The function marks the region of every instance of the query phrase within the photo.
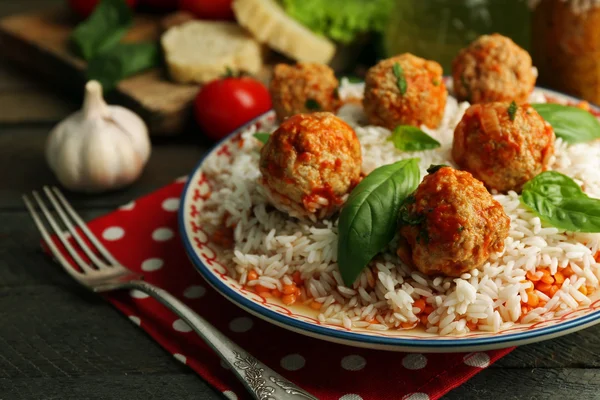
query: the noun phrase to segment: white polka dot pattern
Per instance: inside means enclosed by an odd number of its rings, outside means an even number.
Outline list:
[[[418,392],[420,393],[415,393],[409,394],[402,398],[402,400],[430,400],[430,397],[425,393]]]
[[[227,399],[232,400],[237,400],[238,398],[238,397],[234,392],[227,390],[228,391],[224,391],[223,394]]]
[[[168,212],[174,212],[178,210],[179,208],[180,200],[177,198],[169,198],[165,200],[164,200],[162,204],[163,211],[164,210]]]
[[[135,202],[133,201],[119,207],[120,211],[121,210],[129,211],[134,209],[135,207]]]
[[[123,228],[116,226],[106,228],[102,233],[102,238],[108,241],[113,241],[121,239],[124,236],[125,232]]]
[[[175,321],[174,321],[172,327],[173,325],[173,329],[179,332],[187,333],[192,331],[192,328],[184,321],[180,319],[179,319]]]
[[[141,325],[141,319],[139,317],[131,315],[129,318],[133,323],[139,326]]]
[[[358,371],[363,369],[366,365],[366,361],[363,356],[357,355],[351,355],[344,357],[341,361],[341,365],[343,369],[350,371]]]
[[[253,324],[253,322],[251,318],[247,317],[240,317],[232,320],[229,325],[230,330],[237,333],[243,333],[248,331],[252,328]]]
[[[356,394],[347,394],[340,397],[339,400],[363,400],[363,399],[360,395]]]
[[[305,358],[298,354],[291,354],[282,358],[280,364],[283,369],[290,371],[296,371],[304,367],[306,362]]]
[[[174,353],[176,354],[173,354],[174,358],[183,363],[184,364],[186,364],[187,360],[187,358],[183,355],[178,353]]]
[[[425,368],[427,364],[427,358],[421,354],[407,354],[402,361],[402,365],[406,368],[410,370],[417,370]]]
[[[149,297],[149,295],[143,292],[136,289],[132,289],[131,291],[130,289],[130,296],[137,299],[144,299]]]
[[[486,368],[490,365],[490,360],[489,356],[485,353],[481,352],[477,352],[475,353],[470,353],[465,355],[463,359],[466,365],[473,367],[480,368]]]
[[[196,285],[188,287],[183,293],[183,296],[189,299],[195,299],[200,298],[204,296],[206,292],[206,290],[203,286],[197,285]]]
[[[150,272],[155,271],[161,268],[164,264],[163,260],[158,258],[151,258],[146,260],[142,263],[141,268],[143,271]]]
[[[152,234],[152,238],[156,241],[166,241],[172,238],[174,235],[173,231],[169,228],[163,227],[155,230]]]

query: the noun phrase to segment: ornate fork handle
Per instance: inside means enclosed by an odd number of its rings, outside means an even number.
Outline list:
[[[183,320],[227,363],[230,368],[253,395],[257,400],[319,400],[289,381],[259,361],[254,357],[229,339],[204,319],[179,300],[164,290],[144,281],[136,280],[117,284],[113,286],[97,288],[98,291],[121,289],[137,289],[153,297],[179,316]]]

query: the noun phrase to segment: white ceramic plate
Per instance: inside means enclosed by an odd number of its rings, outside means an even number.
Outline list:
[[[475,332],[460,336],[442,336],[426,333],[421,329],[377,331],[355,328],[351,330],[342,327],[320,322],[317,318],[318,312],[306,306],[298,305],[286,306],[278,298],[262,298],[255,293],[247,290],[235,280],[226,275],[226,268],[217,261],[218,246],[211,242],[197,217],[202,211],[200,200],[210,195],[210,184],[203,172],[204,161],[212,157],[221,157],[226,161],[230,156],[226,149],[233,145],[243,131],[254,126],[258,128],[263,124],[274,121],[275,116],[273,111],[269,111],[230,135],[214,147],[199,163],[191,174],[182,194],[182,200],[179,212],[179,227],[184,246],[189,257],[202,276],[220,293],[235,304],[254,315],[286,329],[317,338],[358,347],[407,352],[466,352],[490,350],[533,343],[562,336],[600,323],[600,291],[598,291],[589,306],[580,308],[560,317],[541,322],[515,325],[497,333]],[[549,90],[538,88],[538,90],[551,97],[576,103],[580,100]]]

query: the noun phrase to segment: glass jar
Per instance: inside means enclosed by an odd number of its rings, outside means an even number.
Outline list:
[[[529,49],[531,13],[526,0],[396,0],[394,10],[382,36],[383,58],[406,52],[439,62],[447,75],[451,74],[451,63],[460,50],[482,34],[499,33],[509,37],[524,49]]]
[[[531,52],[534,64],[539,70],[538,84],[543,86],[561,91],[594,103],[600,104],[600,0],[538,0],[533,3],[532,30],[532,47]]]

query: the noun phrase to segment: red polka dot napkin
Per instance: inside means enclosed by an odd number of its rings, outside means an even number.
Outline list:
[[[211,288],[190,263],[178,236],[177,214],[184,178],[174,183],[121,207],[114,212],[89,222],[89,226],[116,258],[131,269],[143,273],[147,281],[161,287],[179,298],[214,325],[222,332],[269,366],[322,400],[366,400],[385,399],[422,400],[437,399],[511,351],[513,349],[465,354],[417,354],[388,352],[355,348],[317,340],[276,327],[252,316],[235,306]],[[229,399],[250,399],[242,386],[216,355],[186,324],[152,298],[139,291],[106,293],[106,299],[138,326],[142,328],[179,361],[189,366]]]

